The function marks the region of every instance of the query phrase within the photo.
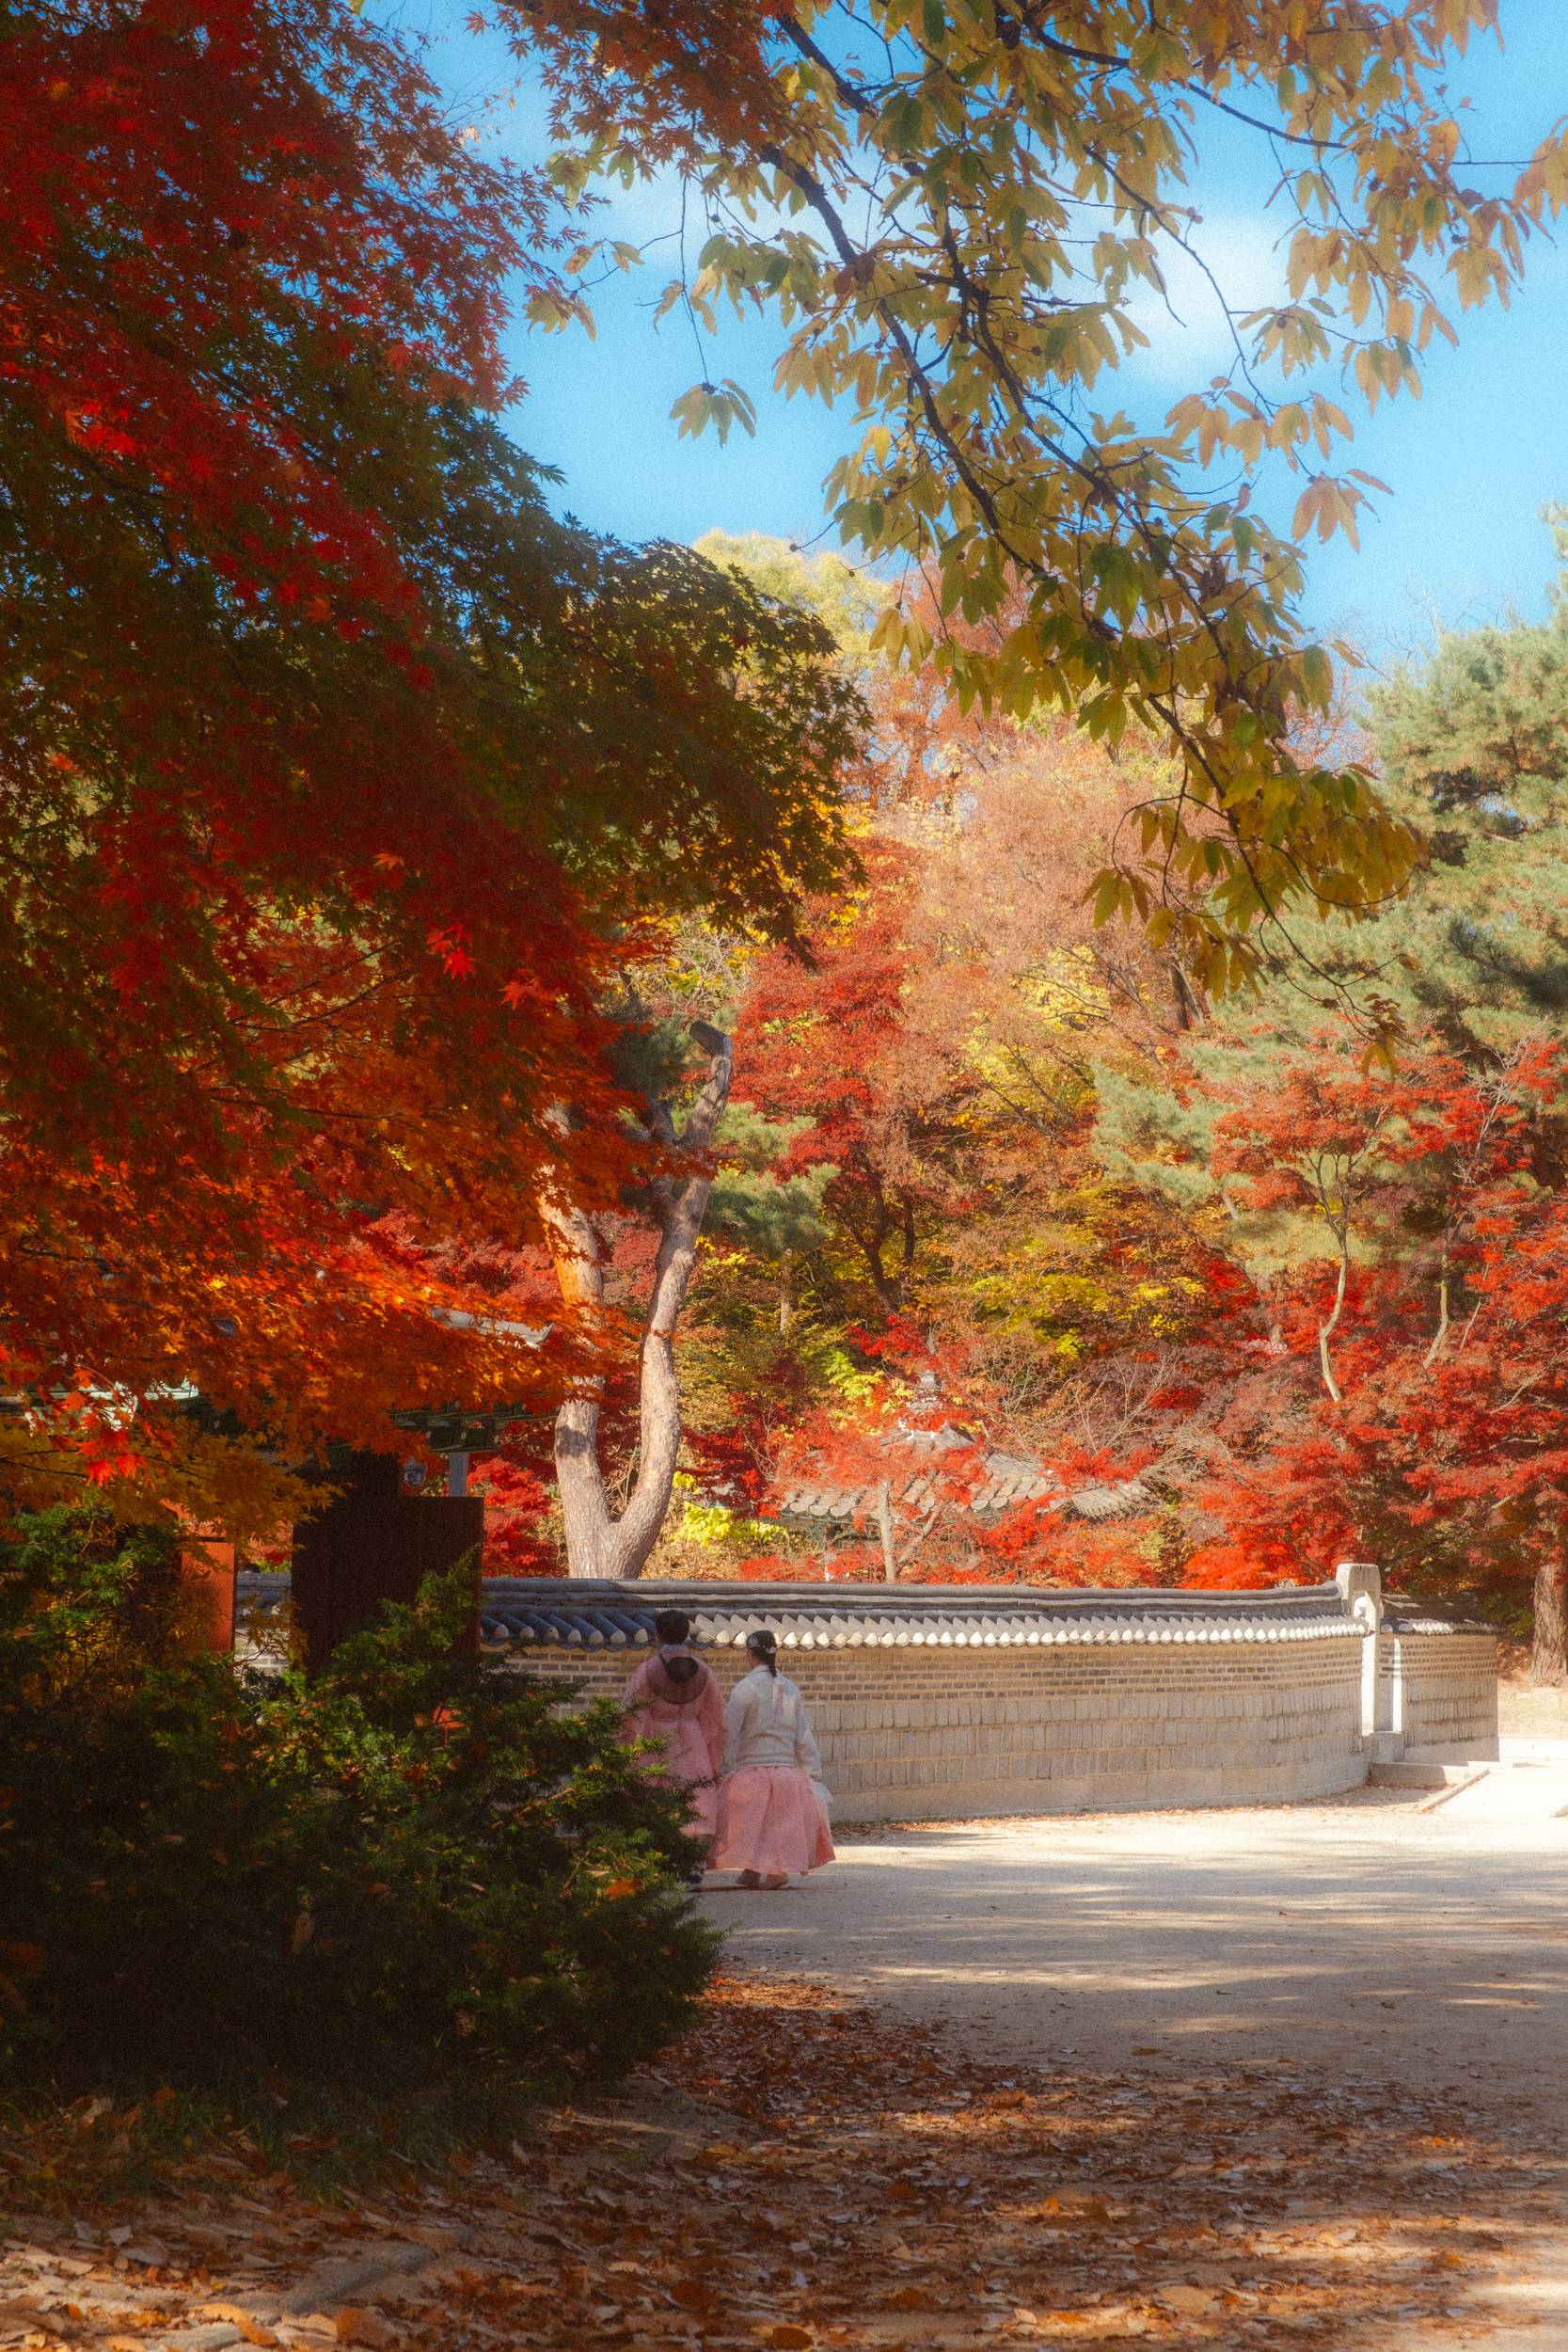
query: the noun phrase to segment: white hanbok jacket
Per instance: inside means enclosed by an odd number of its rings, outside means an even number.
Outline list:
[[[727,1701],[723,1770],[728,1772],[746,1768],[794,1768],[807,1773],[825,1813],[831,1813],[831,1803],[824,1780],[820,1754],[802,1697],[797,1686],[784,1674],[771,1675],[766,1666],[757,1666],[734,1687]]]

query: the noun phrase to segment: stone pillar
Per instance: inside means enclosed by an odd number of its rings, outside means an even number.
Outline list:
[[[1397,1673],[1386,1683],[1381,1672],[1383,1607],[1380,1568],[1373,1563],[1344,1562],[1336,1566],[1335,1578],[1348,1614],[1363,1633],[1361,1685],[1361,1736],[1369,1762],[1389,1761],[1398,1755],[1403,1740],[1396,1727],[1397,1702],[1395,1696]]]

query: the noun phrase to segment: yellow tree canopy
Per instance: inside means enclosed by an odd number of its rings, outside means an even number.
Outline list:
[[[1232,983],[1253,967],[1258,929],[1293,900],[1362,911],[1402,887],[1418,846],[1356,765],[1323,764],[1299,748],[1295,721],[1330,706],[1337,649],[1308,641],[1298,621],[1302,539],[1354,532],[1371,481],[1344,461],[1352,421],[1323,385],[1376,401],[1418,389],[1421,356],[1459,310],[1509,293],[1530,236],[1563,207],[1568,152],[1560,127],[1523,162],[1473,161],[1446,81],[1470,37],[1496,29],[1497,0],[693,0],[655,9],[637,0],[501,0],[501,15],[552,87],[563,185],[674,173],[706,229],[694,274],[666,294],[711,319],[721,305],[771,310],[785,330],[777,385],[851,407],[860,434],[827,485],[842,536],[880,567],[904,566],[915,589],[882,615],[877,641],[895,659],[936,655],[957,694],[1012,714],[1068,709],[1113,747],[1130,725],[1165,737],[1177,753],[1172,787],[1145,803],[1098,884],[1097,911],[1135,914],[1208,987]],[[1209,121],[1249,129],[1271,166],[1285,289],[1266,309],[1227,307],[1233,362],[1149,422],[1118,404],[1116,370],[1148,340],[1141,325],[1174,262],[1213,274],[1193,185]],[[676,405],[683,431],[752,424],[744,387],[700,383]],[[1271,528],[1253,502],[1259,470],[1273,463],[1299,476],[1291,531]]]

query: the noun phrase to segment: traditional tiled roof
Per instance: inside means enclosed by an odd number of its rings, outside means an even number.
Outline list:
[[[1234,1592],[1127,1588],[1069,1590],[1033,1586],[822,1584],[695,1581],[620,1582],[583,1579],[483,1579],[481,1582],[481,1636],[491,1648],[635,1649],[652,1645],[656,1613],[675,1606],[688,1613],[697,1645],[736,1647],[757,1627],[771,1629],[783,1648],[1272,1643],[1363,1636],[1368,1628],[1350,1614],[1336,1582]],[[1408,1601],[1393,1602],[1384,1621],[1392,1631],[1420,1634],[1490,1630],[1479,1622]],[[288,1598],[288,1574],[246,1572],[238,1580],[242,1619],[264,1624]]]
[[[757,1627],[768,1627],[784,1648],[937,1645],[957,1647],[1302,1640],[1358,1634],[1335,1584],[1241,1594],[1126,1590],[1069,1591],[1034,1587],[824,1585],[714,1582],[627,1584],[594,1581],[485,1579],[482,1588],[482,1629],[487,1645],[576,1648],[634,1648],[651,1643],[656,1612],[673,1605],[687,1611],[697,1644],[736,1647]]]
[[[1064,1508],[1068,1513],[1098,1522],[1135,1515],[1153,1506],[1156,1498],[1141,1479],[1132,1478],[1112,1485],[1088,1486],[1073,1490],[1064,1497]]]
[[[240,1571],[237,1580],[237,1598],[259,1613],[271,1614],[288,1600],[293,1579],[288,1571],[246,1570]]]
[[[1155,1498],[1138,1479],[1068,1490],[1057,1476],[1035,1458],[992,1450],[981,1456],[974,1489],[951,1499],[949,1506],[980,1518],[995,1518],[1022,1502],[1037,1502],[1056,1508],[1065,1515],[1099,1521],[1135,1514],[1151,1506]],[[928,1430],[903,1429],[888,1450],[890,1500],[903,1515],[920,1514],[940,1487],[940,1455],[969,1445],[969,1436],[949,1422]],[[852,1486],[806,1470],[779,1497],[775,1516],[789,1524],[846,1528],[863,1524],[875,1516],[880,1482],[875,1479]],[[934,1460],[931,1471],[910,1462],[911,1451],[928,1452]]]
[[[974,1490],[964,1497],[960,1507],[980,1517],[998,1515],[1020,1502],[1061,1496],[1058,1481],[1037,1463],[998,1453],[987,1454]],[[872,1512],[876,1505],[879,1481],[849,1486],[807,1472],[780,1496],[777,1516],[788,1521],[849,1525]],[[909,1468],[906,1461],[890,1482],[892,1502],[906,1512],[918,1512],[932,1495],[936,1474]]]
[[[1460,1609],[1417,1601],[1407,1597],[1391,1597],[1385,1600],[1383,1619],[1384,1630],[1402,1635],[1416,1635],[1464,1632],[1496,1635],[1497,1628],[1485,1620],[1467,1615]]]

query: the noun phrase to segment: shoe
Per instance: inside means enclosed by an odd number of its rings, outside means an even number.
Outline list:
[[[767,1891],[778,1891],[787,1886],[788,1881],[787,1874],[772,1874],[760,1880],[760,1886]]]
[[[757,1889],[763,1883],[756,1870],[747,1869],[739,1873],[736,1883],[740,1887],[748,1889]]]

